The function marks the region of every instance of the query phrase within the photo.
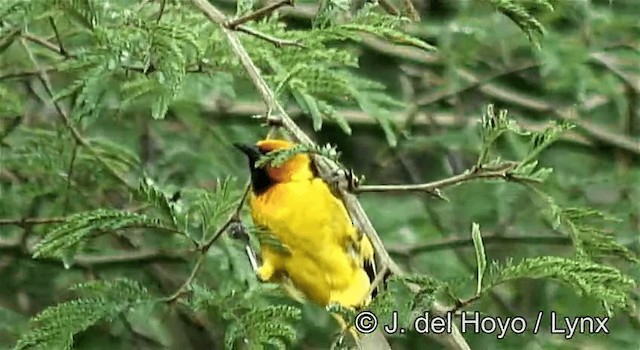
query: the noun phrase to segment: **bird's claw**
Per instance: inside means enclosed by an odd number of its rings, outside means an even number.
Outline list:
[[[345,190],[349,192],[353,192],[357,188],[364,177],[357,177],[352,169],[347,170],[342,168],[340,168],[333,171],[330,175],[329,181],[332,188],[338,194],[341,190]]]

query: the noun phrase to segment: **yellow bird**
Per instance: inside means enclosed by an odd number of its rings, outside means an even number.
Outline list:
[[[351,221],[343,202],[335,197],[326,183],[319,177],[316,169],[308,154],[296,154],[277,167],[267,165],[260,168],[255,167],[256,162],[264,155],[272,151],[291,148],[296,144],[283,140],[270,139],[261,141],[253,145],[235,144],[248,158],[251,175],[251,189],[249,195],[249,205],[254,224],[269,231],[286,247],[287,251],[264,245],[260,248],[262,263],[257,272],[259,279],[266,282],[283,282],[284,276],[308,299],[322,306],[336,303],[349,308],[359,308],[369,303],[371,297],[368,293],[375,274],[373,247],[366,235],[359,235]],[[342,319],[336,317],[344,329],[346,325]]]

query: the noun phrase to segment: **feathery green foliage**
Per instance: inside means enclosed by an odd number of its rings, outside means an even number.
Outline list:
[[[245,292],[240,292],[233,290],[227,293],[221,293],[196,284],[192,286],[193,295],[189,303],[199,309],[209,309],[220,314],[223,319],[229,322],[228,328],[225,337],[226,348],[233,349],[243,343],[253,346],[264,345],[271,345],[279,349],[286,349],[288,344],[296,338],[296,331],[292,324],[301,318],[300,310],[294,306],[286,305],[270,305],[262,307],[256,307],[253,303],[257,297],[275,293],[268,288],[251,289]]]
[[[290,248],[284,244],[271,232],[266,227],[258,226],[254,226],[247,229],[248,233],[258,244],[255,245],[258,247],[263,247],[267,246],[276,251],[283,254],[287,255],[291,254]]]
[[[544,26],[532,15],[533,9],[539,8],[543,8],[549,11],[553,11],[554,9],[550,1],[546,0],[488,0],[495,9],[511,19],[527,36],[535,45],[539,46],[539,43],[536,37],[538,35],[544,35]]]
[[[30,329],[22,335],[15,348],[16,350],[25,349],[72,349],[73,336],[93,325],[101,321],[108,321],[122,313],[150,299],[147,290],[136,282],[129,280],[120,279],[111,281],[99,281],[84,283],[73,287],[82,297],[46,309],[33,318],[30,323]]]
[[[304,153],[309,154],[313,154],[321,156],[331,160],[337,162],[340,156],[340,152],[335,147],[328,144],[323,146],[317,145],[297,144],[291,148],[272,151],[264,155],[255,163],[255,167],[262,167],[268,164],[271,166],[276,167],[280,166],[290,158],[298,154]]]
[[[623,274],[616,268],[580,259],[570,259],[548,256],[546,257],[528,258],[515,263],[511,259],[503,264],[495,264],[490,268],[485,289],[511,280],[523,278],[548,278],[562,282],[571,287],[579,293],[599,300],[613,310],[628,307],[630,291],[635,287],[636,283],[629,277]]]
[[[41,240],[38,243],[34,249],[34,257],[61,257],[64,251],[75,247],[89,235],[95,232],[141,227],[146,227],[163,229],[159,221],[143,215],[131,212],[117,210],[99,209],[94,211],[83,213],[79,213],[66,218],[65,222],[49,233]]]

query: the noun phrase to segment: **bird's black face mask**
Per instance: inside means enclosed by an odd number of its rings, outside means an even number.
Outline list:
[[[263,193],[275,183],[269,176],[264,168],[256,168],[255,164],[265,153],[260,150],[256,145],[237,143],[232,144],[247,156],[251,174],[252,191],[257,195]]]

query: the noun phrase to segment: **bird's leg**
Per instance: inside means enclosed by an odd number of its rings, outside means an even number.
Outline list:
[[[353,325],[348,325],[345,321],[341,316],[336,314],[332,314],[332,315],[337,321],[340,325],[341,329],[340,338],[339,342],[342,342],[347,331],[352,335],[353,340],[357,343],[359,339],[359,334]]]
[[[352,192],[357,189],[360,184],[364,179],[364,177],[357,177],[354,173],[352,169],[347,170],[343,168],[339,168],[332,171],[327,180],[328,183],[333,193],[336,194],[340,193],[340,190],[345,190],[349,192]]]
[[[346,178],[344,169],[339,168],[331,172],[326,180],[333,194],[339,198],[340,190],[347,188]]]

